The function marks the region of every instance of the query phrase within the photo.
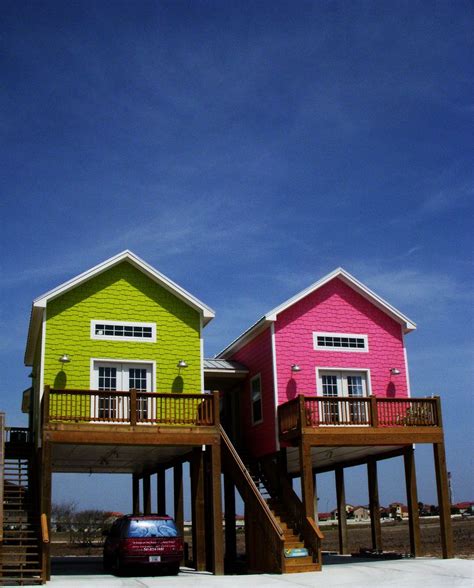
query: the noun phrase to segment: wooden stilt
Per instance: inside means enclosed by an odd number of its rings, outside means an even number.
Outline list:
[[[303,440],[299,444],[300,466],[302,498],[306,516],[314,518],[314,499],[313,480],[311,456],[311,446]]]
[[[412,446],[406,448],[404,454],[404,459],[406,486],[407,502],[409,514],[409,530],[411,554],[414,557],[421,555],[421,544],[417,489],[414,450]]]
[[[223,534],[222,517],[221,486],[221,453],[220,444],[210,446],[211,458],[212,491],[210,498],[212,502],[211,506],[213,522],[213,537],[212,570],[215,575],[222,575],[224,571]]]
[[[235,487],[233,482],[229,475],[224,475],[224,496],[225,530],[225,563],[227,568],[232,569],[236,562],[237,550],[236,525],[236,521],[235,517],[236,513]]]
[[[151,514],[151,483],[150,476],[151,475],[147,474],[143,476],[143,510],[145,515]]]
[[[166,470],[162,470],[158,471],[157,476],[157,514],[163,516],[167,514],[166,509]]]
[[[42,458],[41,485],[41,514],[45,514],[47,518],[49,536],[51,536],[51,507],[52,485],[52,450],[51,443],[43,439]],[[43,575],[46,581],[51,580],[51,565],[50,542],[47,543],[43,543],[42,552],[42,559]]]
[[[444,443],[433,444],[438,500],[442,550],[443,558],[453,558],[453,541],[451,519],[448,478],[447,474],[446,459]]]
[[[318,514],[318,506],[317,485],[317,479],[316,474],[313,470],[313,486],[314,506],[314,519],[317,524],[319,519]]]
[[[205,525],[204,494],[204,472],[203,453],[200,447],[194,449],[191,462],[191,486],[192,508],[192,539],[193,561],[194,566],[197,571],[204,571],[206,567]]]
[[[371,530],[372,548],[375,550],[382,550],[382,536],[380,516],[380,507],[378,487],[377,463],[375,459],[369,459],[367,463],[368,482],[369,500],[369,507],[371,526]]]
[[[344,481],[344,472],[342,467],[336,467],[335,471],[337,500],[338,518],[339,551],[343,555],[348,554],[348,537],[347,520],[346,505]]]
[[[137,516],[140,512],[139,486],[139,479],[138,475],[134,473],[132,476],[132,513]]]
[[[174,501],[174,517],[177,528],[178,528],[182,534],[184,531],[184,509],[183,486],[183,467],[182,463],[179,463],[174,466],[173,475]]]

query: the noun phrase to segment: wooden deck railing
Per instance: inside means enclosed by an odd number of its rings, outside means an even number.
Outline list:
[[[43,398],[43,424],[58,422],[146,425],[212,426],[219,424],[219,406],[217,394],[192,394],[148,393],[135,390],[125,391],[65,390],[51,389],[46,386]]]
[[[318,397],[301,395],[296,398],[278,407],[279,432],[282,434],[305,427],[338,426],[407,427],[432,427],[441,426],[439,398],[420,399],[416,398],[378,398],[374,396],[366,397]]]

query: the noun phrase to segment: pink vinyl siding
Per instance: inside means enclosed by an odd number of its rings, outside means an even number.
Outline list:
[[[369,392],[377,396],[386,397],[407,397],[408,389],[402,329],[401,325],[339,279],[335,278],[278,315],[275,327],[275,338],[277,365],[278,397],[279,404],[286,402],[299,394],[321,394],[321,390],[317,390],[316,368],[370,370]],[[359,334],[368,335],[368,352],[355,351],[314,350],[313,332]],[[292,376],[291,365],[297,363],[302,370]],[[401,373],[395,376],[390,374],[390,368],[398,368]]]
[[[230,358],[244,364],[249,370],[249,374],[243,386],[241,405],[242,436],[246,441],[248,452],[257,457],[276,451],[275,436],[275,412],[274,391],[272,357],[271,330],[269,326],[267,329],[241,348]],[[262,405],[263,421],[252,426],[250,391],[250,381],[256,374],[261,374]]]

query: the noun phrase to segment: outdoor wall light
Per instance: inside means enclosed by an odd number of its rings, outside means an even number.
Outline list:
[[[188,366],[188,365],[185,360],[179,360],[179,361],[177,365],[178,368],[187,368]]]
[[[301,371],[301,367],[297,364],[292,364],[291,367],[291,371],[294,373],[300,372]]]
[[[390,371],[391,374],[394,375],[400,375],[401,372],[400,371],[398,368],[391,368]]]
[[[69,355],[65,354],[63,354],[63,355],[59,357],[59,361],[63,364],[68,363],[71,361]]]

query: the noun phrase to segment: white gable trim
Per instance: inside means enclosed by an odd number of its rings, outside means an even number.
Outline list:
[[[39,327],[41,325],[43,312],[48,302],[122,262],[127,261],[154,281],[200,313],[203,327],[216,315],[214,311],[198,299],[129,250],[125,250],[56,287],[40,296],[33,301],[32,311],[25,354],[25,365],[32,365]]]
[[[128,262],[159,284],[174,294],[179,298],[202,313],[205,324],[211,320],[215,315],[214,311],[180,286],[165,276],[146,262],[129,250],[125,250],[88,270],[69,280],[35,299],[32,304],[36,307],[46,307],[47,302],[74,288],[84,282],[100,274],[114,266],[124,261]]]
[[[339,278],[345,283],[369,301],[396,321],[402,325],[403,333],[407,333],[416,329],[416,324],[403,314],[341,267],[339,267],[319,280],[268,312],[256,323],[243,333],[216,356],[218,358],[227,358],[246,343],[251,340],[269,324],[273,323],[277,320],[277,316],[282,312],[326,284],[334,278]]]

